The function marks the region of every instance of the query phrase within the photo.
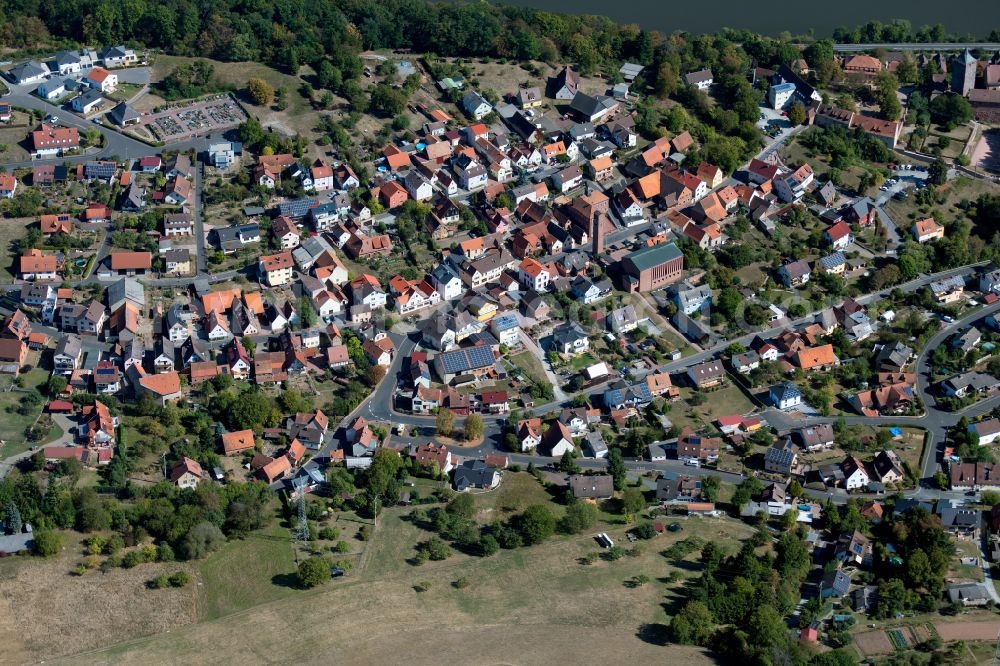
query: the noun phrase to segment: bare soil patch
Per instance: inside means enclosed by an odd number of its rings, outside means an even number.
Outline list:
[[[979,640],[988,641],[995,641],[1000,630],[1000,621],[981,621],[977,622],[935,622],[934,626],[942,641],[946,642],[962,640],[973,641]]]
[[[872,631],[856,635],[854,639],[858,647],[866,657],[894,653],[894,648],[885,631]]]
[[[971,158],[971,164],[973,168],[979,168],[990,171],[996,172],[1000,172],[1000,129],[992,129],[983,133],[973,151]]]

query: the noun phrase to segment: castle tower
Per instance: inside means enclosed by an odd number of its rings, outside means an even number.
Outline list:
[[[973,57],[967,48],[963,55],[956,57],[952,64],[952,91],[966,97],[975,86],[975,81],[977,69],[977,60]]]

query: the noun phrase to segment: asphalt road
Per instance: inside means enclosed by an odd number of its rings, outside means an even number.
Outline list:
[[[989,398],[958,412],[947,412],[937,409],[930,385],[928,358],[934,349],[952,336],[1000,309],[999,302],[946,325],[929,340],[915,361],[918,378],[917,389],[926,407],[926,415],[911,417],[881,417],[849,416],[841,417],[846,423],[879,426],[901,425],[924,428],[930,435],[921,464],[921,485],[906,495],[919,499],[963,499],[965,494],[938,490],[928,484],[938,469],[940,448],[948,431],[963,417],[971,418],[987,413],[1000,404],[1000,394]],[[398,350],[384,380],[342,425],[360,414],[369,420],[389,423],[418,429],[418,435],[412,438],[414,443],[433,439],[435,434],[435,417],[397,412],[392,404],[397,385],[396,378],[403,362],[416,347],[417,337],[415,333],[412,337],[394,336]],[[734,342],[748,343],[756,335],[770,338],[788,328],[788,324],[765,331],[749,333],[680,360],[661,365],[657,370],[677,374],[696,364],[719,355]],[[462,448],[457,453],[464,456],[480,456],[504,450],[505,416],[482,415],[484,423],[484,441],[476,447]],[[765,409],[761,415],[778,430],[830,422],[831,418],[800,419],[775,409]],[[634,473],[671,470],[691,473],[691,468],[676,460],[661,461],[627,460],[625,465]],[[925,275],[898,287],[905,292],[915,291],[935,280],[954,275],[970,275],[978,264],[931,275]],[[511,462],[522,464],[533,462],[537,465],[555,462],[554,458],[505,452]],[[849,496],[843,491],[810,491],[806,494],[816,499],[844,503]],[[532,411],[538,417],[563,409],[567,404],[557,401],[535,406]],[[742,479],[742,475],[699,468],[696,474],[716,476],[737,483]],[[582,459],[577,462],[585,469],[602,469],[607,465],[604,459]],[[867,303],[887,295],[890,289],[858,297],[860,303]],[[813,321],[815,312],[789,324],[796,326]],[[581,393],[591,396],[604,392],[603,386]]]

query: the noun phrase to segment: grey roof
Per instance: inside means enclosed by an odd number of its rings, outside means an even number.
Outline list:
[[[81,62],[79,54],[74,51],[62,51],[54,56],[54,62],[59,66],[77,64]]]
[[[588,337],[585,331],[575,322],[566,322],[556,327],[553,331],[552,335],[553,341],[557,346],[561,347],[566,344],[571,344],[581,339],[585,339]]]
[[[765,451],[765,461],[787,468],[790,468],[794,461],[796,454],[794,448],[779,448],[771,446]]]
[[[848,593],[851,583],[851,578],[845,571],[840,569],[828,572],[823,578],[821,584],[821,589],[830,589],[838,596],[843,596]]]
[[[17,80],[21,80],[50,74],[49,68],[34,59],[18,65],[17,65],[10,70],[10,74]]]
[[[912,349],[900,342],[897,342],[893,345],[885,345],[881,348],[876,356],[876,367],[880,370],[884,367],[902,368],[909,360],[913,353]]]
[[[74,358],[78,358],[82,350],[82,340],[77,334],[68,334],[61,339],[54,350],[54,354],[58,356],[63,355]]]
[[[119,280],[110,284],[107,289],[107,298],[109,306],[112,311],[117,310],[119,306],[127,300],[131,302],[141,309],[145,306],[145,300],[144,287],[141,282],[133,278],[124,277]]]
[[[951,603],[972,602],[985,600],[989,601],[990,597],[984,585],[980,583],[968,583],[964,584],[956,585],[947,588],[947,593]]]
[[[782,383],[771,387],[770,394],[776,402],[797,398],[802,396],[796,385],[790,382],[784,382]]]
[[[829,270],[835,267],[846,263],[846,257],[840,250],[823,257],[820,261],[821,266],[826,270]]]
[[[625,78],[634,78],[643,71],[644,67],[642,65],[633,63],[624,63],[618,72]]]
[[[589,118],[608,111],[616,106],[617,102],[614,98],[604,95],[591,96],[579,91],[574,97],[570,104],[570,108],[574,111]]]
[[[112,122],[118,125],[124,125],[128,122],[138,121],[141,115],[125,102],[121,102],[112,109],[109,113]]]
[[[587,433],[584,447],[589,450],[590,454],[596,457],[602,453],[606,452],[608,448],[601,432],[599,431],[592,431]]]
[[[182,263],[190,260],[190,251],[186,248],[181,248],[179,249],[171,249],[164,253],[164,260],[168,263]]]
[[[104,48],[100,55],[101,59],[114,58],[121,58],[126,56],[129,49],[123,45]]]
[[[494,365],[495,359],[492,349],[488,346],[480,346],[439,353],[435,360],[439,361],[441,366],[447,374],[459,374],[475,369],[485,368]]]
[[[463,98],[462,102],[465,109],[471,112],[475,110],[479,106],[484,104],[492,108],[492,105],[481,95],[476,91],[469,91]]]
[[[100,90],[94,89],[88,89],[81,93],[78,97],[80,105],[85,106],[89,105],[103,98],[103,94]]]
[[[497,474],[496,470],[487,466],[483,460],[466,460],[460,465],[456,467],[454,475],[454,484],[457,490],[464,490],[468,488],[481,488],[490,486],[495,483]]]
[[[129,208],[137,210],[145,207],[145,191],[138,183],[138,181],[132,181],[123,195],[122,202],[123,208],[126,204]]]
[[[713,72],[709,69],[702,69],[685,75],[685,81],[690,85],[694,85],[701,82],[712,80],[714,79]]]

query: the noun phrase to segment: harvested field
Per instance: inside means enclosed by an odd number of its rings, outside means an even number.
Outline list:
[[[986,641],[994,641],[1000,633],[1000,621],[982,621],[978,622],[935,622],[934,626],[942,641],[946,642],[962,640],[971,641],[981,640]]]
[[[872,631],[856,635],[855,640],[857,646],[866,657],[878,655],[891,654],[894,650],[893,644],[885,631]]]
[[[182,589],[147,590],[145,582],[161,574],[170,574],[190,568],[180,563],[140,565],[132,569],[117,569],[105,574],[93,570],[79,577],[70,573],[83,558],[81,545],[66,538],[63,553],[51,559],[14,557],[0,560],[0,619],[0,639],[4,646],[3,663],[26,663],[90,649],[135,637],[171,630],[197,621],[197,586],[192,584]]]

